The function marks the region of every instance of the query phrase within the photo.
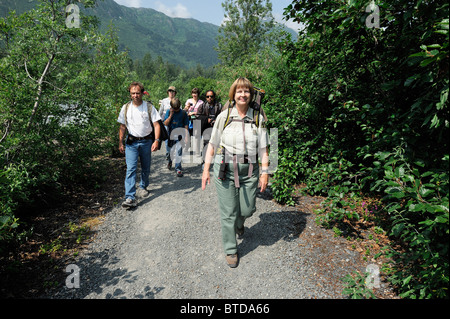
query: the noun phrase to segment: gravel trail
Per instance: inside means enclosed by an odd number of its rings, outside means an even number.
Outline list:
[[[257,211],[246,223],[245,234],[238,242],[240,261],[238,268],[232,269],[227,266],[222,246],[217,197],[214,183],[210,184],[205,191],[201,190],[201,163],[184,163],[185,177],[178,178],[173,170],[169,171],[166,167],[164,151],[160,150],[152,155],[150,194],[147,198],[141,198],[137,208],[130,210],[123,209],[119,205],[107,214],[104,222],[98,227],[96,239],[76,258],[75,264],[80,268],[80,287],[75,289],[63,288],[50,298],[101,299],[117,298],[138,299],[306,299],[314,298],[325,299],[343,298],[341,278],[355,270],[363,271],[367,265],[362,264],[358,254],[348,249],[344,239],[333,237],[331,232],[318,227],[314,221],[314,216],[306,209],[280,206],[268,198],[267,194],[259,194],[257,200]]]

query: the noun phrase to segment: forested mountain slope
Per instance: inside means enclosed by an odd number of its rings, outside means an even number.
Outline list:
[[[194,67],[199,64],[205,67],[211,66],[218,63],[217,54],[214,48],[217,44],[218,26],[209,23],[205,23],[192,19],[171,18],[160,12],[147,8],[131,8],[120,5],[112,0],[103,0],[98,2],[95,8],[86,10],[88,14],[98,16],[102,30],[106,30],[111,23],[116,27],[119,40],[119,45],[122,50],[128,49],[131,59],[142,59],[145,54],[149,53],[154,57],[161,56],[168,62],[187,68]],[[9,11],[14,10],[19,14],[31,9],[40,2],[36,0],[0,0],[0,16],[5,17]]]

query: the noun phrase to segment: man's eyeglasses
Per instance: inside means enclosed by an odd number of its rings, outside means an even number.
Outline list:
[[[206,96],[206,98],[213,98],[215,96],[209,95],[211,96]]]

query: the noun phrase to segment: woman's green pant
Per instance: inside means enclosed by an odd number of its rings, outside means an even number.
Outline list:
[[[259,172],[258,164],[253,165],[254,168],[251,177],[248,177],[249,164],[242,164],[238,163],[238,167],[240,188],[235,188],[233,164],[227,164],[226,180],[219,180],[218,175],[220,164],[216,162],[214,165],[214,178],[218,196],[219,205],[221,220],[222,238],[225,254],[233,254],[237,253],[236,229],[243,229],[246,218],[251,217],[256,210],[256,196]]]

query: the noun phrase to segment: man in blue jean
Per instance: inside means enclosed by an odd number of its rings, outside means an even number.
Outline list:
[[[123,106],[119,115],[118,120],[120,124],[119,135],[119,151],[125,154],[127,169],[125,181],[125,200],[121,206],[128,208],[136,206],[136,177],[138,162],[140,158],[141,168],[141,172],[140,187],[144,196],[148,194],[147,186],[149,185],[149,180],[151,160],[151,152],[158,150],[160,139],[160,128],[158,122],[161,118],[153,105],[147,102],[142,99],[144,93],[146,93],[142,84],[138,82],[132,82],[128,89],[131,96],[131,101]],[[126,146],[124,146],[124,140],[127,130]]]
[[[168,165],[168,169],[171,169],[172,165],[172,160],[175,156],[175,168],[177,177],[182,177],[183,175],[181,162],[182,158],[182,146],[180,142],[180,134],[182,139],[183,135],[187,142],[190,136],[188,131],[189,119],[186,112],[181,109],[181,101],[177,98],[173,98],[170,102],[171,108],[166,113],[164,120],[164,125],[169,128],[170,139],[168,140],[169,144],[168,153],[169,151]],[[176,147],[174,151],[172,151],[172,147]]]

